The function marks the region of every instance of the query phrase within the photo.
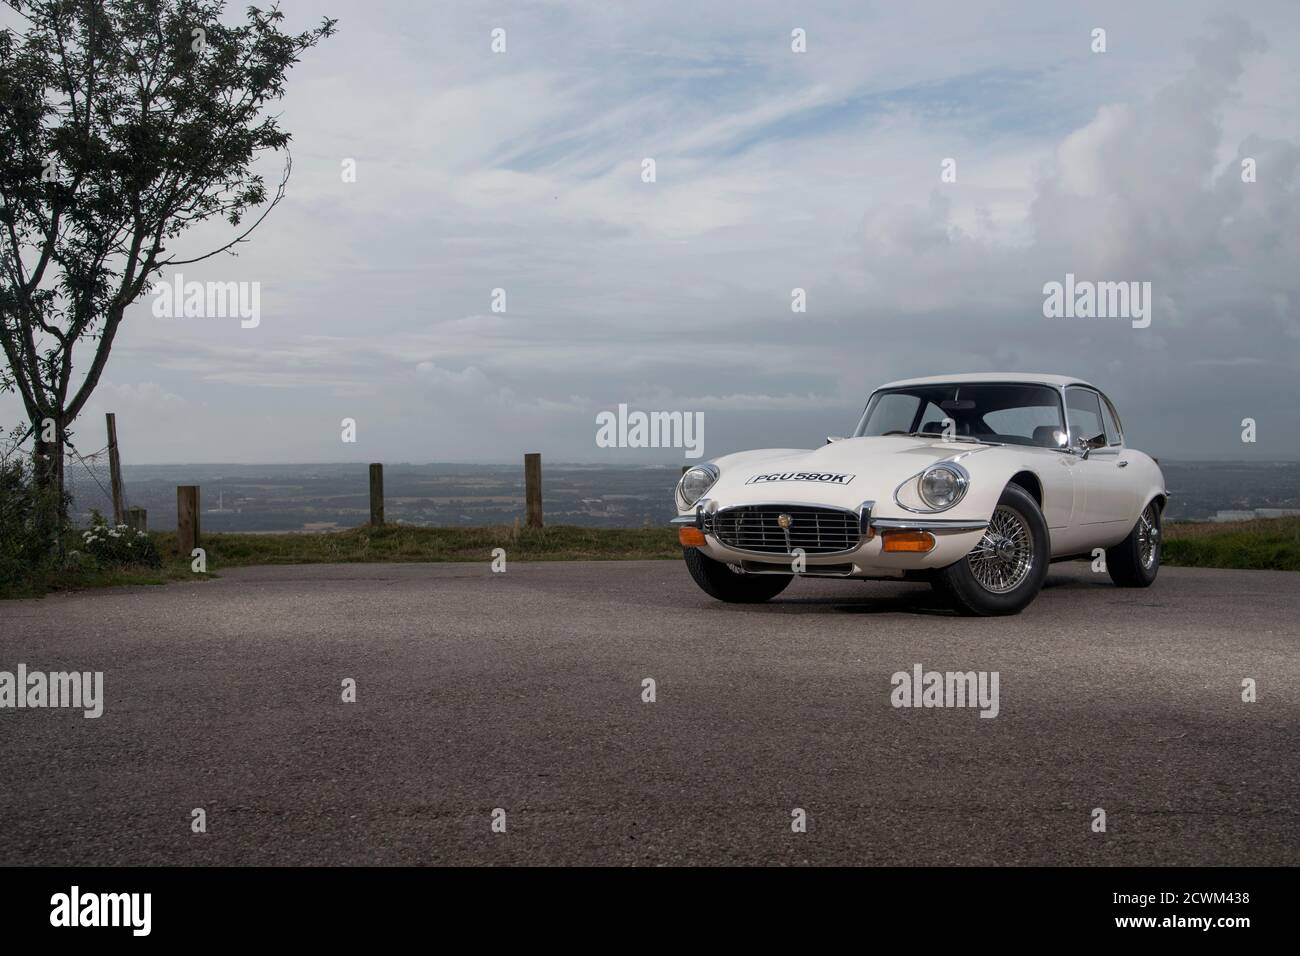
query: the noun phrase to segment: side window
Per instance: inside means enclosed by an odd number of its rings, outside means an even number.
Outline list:
[[[1101,407],[1097,393],[1085,388],[1072,387],[1066,389],[1067,418],[1073,442],[1081,438],[1088,439],[1093,448],[1105,446],[1106,442],[1106,434],[1102,419]]]
[[[1109,400],[1104,397],[1101,406],[1103,422],[1105,429],[1107,444],[1111,446],[1117,446],[1123,444],[1123,438],[1114,409]]]
[[[1116,445],[1124,444],[1122,428],[1118,415],[1109,399],[1103,396],[1102,409],[1109,444]]]

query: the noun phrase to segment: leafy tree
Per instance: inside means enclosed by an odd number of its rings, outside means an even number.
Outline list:
[[[43,493],[31,478],[31,469],[24,456],[18,452],[24,431],[19,427],[8,433],[0,433],[0,599],[39,591],[44,577],[52,568],[57,551],[47,516],[58,513],[59,502],[46,500],[48,493]]]
[[[37,482],[62,502],[64,445],[68,430],[99,382],[127,306],[149,291],[151,278],[165,268],[206,259],[242,243],[283,196],[291,165],[288,135],[266,108],[284,94],[287,73],[303,52],[334,32],[334,19],[299,34],[282,33],[280,10],[248,7],[243,23],[222,22],[225,0],[1,0],[17,17],[22,31],[0,29],[0,291],[0,340],[9,369],[0,368],[0,385],[20,393],[33,431]],[[194,224],[217,217],[229,222],[231,240],[203,255],[182,259],[168,253],[167,245]],[[267,151],[284,152],[284,176],[273,191],[253,167]],[[74,367],[73,354],[79,344],[89,360],[84,369]]]

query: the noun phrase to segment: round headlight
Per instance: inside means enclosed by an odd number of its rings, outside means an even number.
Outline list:
[[[918,483],[919,494],[926,506],[935,510],[944,510],[956,504],[966,494],[967,478],[955,468],[940,463],[923,472]]]
[[[688,507],[693,506],[709,489],[717,481],[718,474],[716,470],[708,467],[693,467],[682,476],[678,487],[680,497]]]

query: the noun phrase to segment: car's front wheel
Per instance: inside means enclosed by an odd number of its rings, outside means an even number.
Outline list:
[[[1161,515],[1158,503],[1152,500],[1144,509],[1134,527],[1124,541],[1106,551],[1106,564],[1109,575],[1117,586],[1137,588],[1148,587],[1153,583],[1159,570],[1161,554]]]
[[[698,548],[688,547],[683,549],[685,562],[691,576],[703,591],[716,599],[731,603],[760,603],[769,600],[782,592],[793,579],[793,575],[771,574],[751,574],[735,570],[729,565],[715,560],[702,553]]]
[[[1004,491],[979,544],[961,560],[940,570],[933,580],[934,586],[964,614],[986,616],[1018,613],[1034,599],[1046,578],[1050,557],[1049,535],[1045,520],[1034,498],[1018,485],[1009,485]]]

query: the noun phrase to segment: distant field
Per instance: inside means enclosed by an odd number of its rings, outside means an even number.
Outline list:
[[[252,465],[218,464],[134,466],[128,462],[122,468],[129,504],[147,509],[150,527],[160,531],[175,530],[176,485],[200,485],[203,529],[215,533],[273,532],[355,527],[369,520],[368,471],[364,463]],[[407,526],[472,529],[511,525],[523,512],[524,485],[522,465],[417,464],[389,463],[385,466],[386,514],[390,521]],[[548,460],[544,466],[545,513],[548,524],[613,529],[666,525],[673,515],[672,489],[680,474],[680,465],[573,465]],[[1184,462],[1161,460],[1171,496],[1165,518],[1171,521],[1205,521],[1226,510],[1250,511],[1256,508],[1300,508],[1300,462]],[[87,524],[92,506],[107,514],[113,505],[104,492],[110,478],[71,472],[75,520]]]
[[[541,529],[388,527],[373,529],[364,527],[325,533],[215,533],[202,536],[209,576],[225,569],[253,565],[376,562],[490,562],[494,548],[504,548],[508,561],[634,560],[680,558],[681,551],[673,528],[608,529],[557,525]],[[1164,530],[1164,561],[1168,565],[1236,569],[1300,570],[1300,518],[1279,518],[1227,523],[1166,523]],[[177,556],[174,532],[156,532],[151,534],[165,560],[162,569],[125,568],[56,576],[44,583],[45,590],[62,590],[128,584],[158,584],[196,578],[188,558]],[[27,596],[41,588],[24,589],[0,596]]]

